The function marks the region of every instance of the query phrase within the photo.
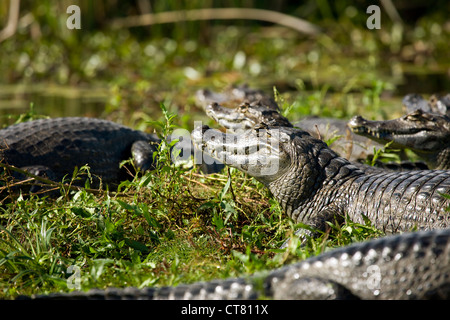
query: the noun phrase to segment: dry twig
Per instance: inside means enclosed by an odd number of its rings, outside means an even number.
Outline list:
[[[308,35],[317,35],[320,31],[319,27],[305,20],[293,16],[270,10],[247,8],[207,8],[205,9],[200,9],[173,11],[157,13],[152,13],[135,16],[130,16],[123,18],[119,18],[112,20],[111,27],[116,29],[167,23],[174,23],[184,21],[213,20],[233,20],[237,19],[254,20],[259,20],[278,24]]]
[[[10,3],[9,9],[8,20],[5,27],[0,32],[0,42],[1,42],[10,37],[14,35],[16,31],[19,18],[20,6],[20,0],[11,0]]]

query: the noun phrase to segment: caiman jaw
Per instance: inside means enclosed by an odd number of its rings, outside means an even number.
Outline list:
[[[349,121],[348,125],[352,131],[357,134],[375,139],[380,142],[385,143],[389,141],[394,139],[394,135],[413,135],[424,130],[417,128],[409,128],[406,130],[399,129],[395,131],[388,128],[383,128],[381,127],[390,121],[373,121],[367,120],[360,116],[355,116]]]
[[[281,114],[278,110],[274,110],[272,106],[263,104],[259,102],[254,102],[250,103],[244,103],[235,108],[227,108],[217,103],[213,103],[206,106],[205,107],[206,114],[228,130],[233,133],[239,130],[248,130],[259,126],[282,127],[293,127],[289,120],[283,116]]]
[[[393,141],[393,147],[406,147],[419,152],[431,152],[442,148],[442,143],[448,143],[448,136],[450,119],[444,115],[433,114],[424,112],[420,110],[415,111],[398,119],[383,121],[370,121],[358,116],[351,119],[348,125],[353,132],[360,135],[368,137],[382,143]]]
[[[249,118],[234,108],[228,108],[218,104],[219,103],[213,103],[205,106],[205,111],[208,116],[213,119],[220,125],[226,128],[232,132],[236,132],[240,129],[245,130],[249,129],[253,127],[255,123]]]
[[[206,126],[195,128],[191,134],[193,142],[196,147],[212,157],[226,164],[245,172],[254,177],[266,185],[276,179],[286,171],[290,163],[290,157],[288,153],[283,150],[280,140],[288,139],[288,136],[276,129],[272,130],[261,129],[242,131],[236,134],[224,133]]]

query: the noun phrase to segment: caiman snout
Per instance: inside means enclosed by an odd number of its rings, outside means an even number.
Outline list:
[[[367,123],[367,120],[362,117],[363,116],[358,115],[356,116],[355,116],[348,122],[348,126],[351,128],[358,126],[359,126],[363,125]]]
[[[288,146],[290,142],[289,132],[284,132],[282,128],[269,128],[250,130],[242,130],[236,133],[224,133],[204,125],[198,125],[191,133],[192,140],[195,147],[215,159],[223,163],[234,167],[249,174],[264,183],[268,183],[279,177],[289,167],[290,161],[289,153],[285,150]]]

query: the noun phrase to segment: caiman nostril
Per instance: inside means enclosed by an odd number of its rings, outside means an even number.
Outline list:
[[[206,133],[205,132],[210,129],[210,127],[206,125],[202,125],[201,130],[202,133]]]
[[[219,103],[215,102],[213,102],[210,106],[211,108],[216,109],[219,107]]]
[[[351,127],[353,127],[365,124],[367,121],[362,116],[356,115],[358,116],[354,116],[349,122],[348,125]]]

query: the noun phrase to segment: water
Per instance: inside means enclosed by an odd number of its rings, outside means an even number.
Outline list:
[[[102,117],[111,95],[110,91],[108,87],[85,87],[63,86],[43,83],[41,84],[25,85],[21,84],[11,85],[0,85],[0,128],[13,123],[19,114],[27,113],[30,109],[30,104],[33,104],[34,112],[39,115],[44,115],[52,117],[77,116]],[[403,78],[404,80],[402,84],[398,85],[393,95],[400,101],[405,94],[412,93],[416,93],[423,94],[427,96],[434,93],[439,93],[443,94],[447,93],[450,86],[450,77],[445,73],[405,73]]]
[[[441,72],[431,72],[427,71],[426,73],[403,73],[403,79],[404,79],[403,83],[396,88],[396,94],[401,96],[405,95],[409,93],[430,94],[438,93],[445,94],[450,92],[450,75],[445,72],[445,70]]]
[[[34,85],[0,85],[0,124],[2,127],[12,123],[18,115],[30,111],[30,104],[32,104],[36,114],[54,117],[71,116],[82,116],[99,117],[103,113],[109,97],[109,90],[106,88],[86,88],[40,84]]]

